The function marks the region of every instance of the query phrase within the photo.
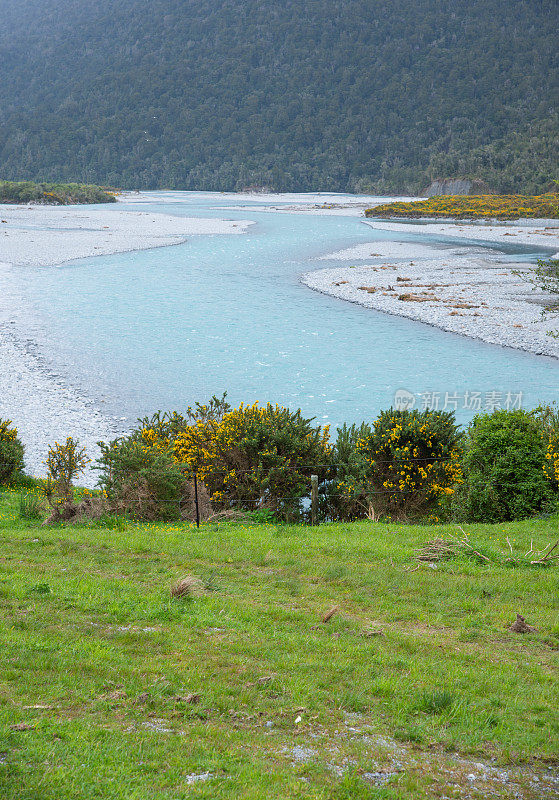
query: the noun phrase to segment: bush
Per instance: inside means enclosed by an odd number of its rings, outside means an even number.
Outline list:
[[[136,518],[152,520],[161,519],[176,519],[181,517],[181,504],[189,495],[187,483],[169,448],[159,444],[150,446],[132,436],[114,440],[108,444],[100,442],[101,455],[97,462],[101,474],[98,482],[103,491],[112,512],[119,514],[128,512]]]
[[[540,427],[544,440],[546,451],[544,465],[544,472],[551,485],[553,490],[557,491],[559,488],[559,410],[555,404],[551,405],[541,406],[534,410],[533,415]]]
[[[32,521],[41,519],[45,510],[44,503],[44,497],[34,492],[21,492],[19,499],[19,518]]]
[[[24,455],[24,449],[23,445],[17,436],[17,429],[13,427],[11,420],[6,420],[0,419],[0,485],[12,483],[21,473],[24,467],[23,457]]]
[[[337,432],[337,438],[332,450],[332,464],[335,478],[328,482],[325,495],[326,513],[329,518],[341,520],[352,520],[361,518],[368,513],[370,503],[369,496],[367,492],[369,465],[364,453],[357,445],[359,441],[369,437],[372,433],[372,427],[365,422],[360,425],[343,425]]]
[[[300,499],[309,494],[310,475],[321,465],[329,463],[328,428],[314,427],[311,419],[303,418],[300,410],[293,412],[287,408],[271,404],[261,407],[257,404],[228,411],[218,418],[200,419],[178,435],[174,447],[175,456],[179,462],[195,472],[208,488],[212,501],[226,508],[233,505],[248,509],[261,507],[286,514],[300,510]]]
[[[354,470],[348,470],[346,477],[338,483],[337,490],[347,496],[348,500],[367,507],[367,516],[373,519],[389,516],[396,519],[423,518],[430,514],[433,519],[442,499],[452,494],[461,479],[460,457],[461,453],[461,437],[452,412],[397,410],[382,411],[372,427],[372,431],[359,438],[356,444],[356,454],[353,458]]]
[[[136,428],[132,430],[128,437],[131,440],[140,442],[147,447],[155,447],[161,449],[168,449],[172,451],[177,437],[185,431],[192,425],[199,422],[206,424],[210,422],[219,422],[225,413],[231,411],[231,407],[226,401],[226,392],[220,397],[212,396],[207,404],[196,403],[194,408],[189,406],[184,416],[178,412],[164,412],[158,411],[150,417],[141,418],[137,420],[138,424]]]
[[[552,498],[552,487],[544,471],[546,463],[546,444],[542,431],[541,423],[534,415],[522,410],[498,410],[490,414],[476,416],[468,429],[465,455],[463,460],[464,482],[456,498],[455,507],[457,515],[469,521],[489,523],[521,519],[537,514],[548,506]]]
[[[230,410],[225,394],[220,398],[213,396],[207,404],[196,403],[194,408],[189,407],[184,415],[177,412],[157,412],[152,416],[139,419],[137,427],[128,435],[107,444],[100,442],[101,455],[96,468],[102,473],[98,484],[103,488],[108,510],[116,514],[129,513],[139,519],[195,519],[194,490],[191,471],[178,463],[174,453],[176,438],[195,423],[209,424],[219,422],[224,414]],[[198,484],[198,499],[201,519],[206,519],[213,513],[208,494],[203,484]]]
[[[89,461],[84,448],[80,448],[80,442],[69,436],[64,444],[55,443],[49,450],[46,462],[48,479],[47,496],[53,507],[71,503],[73,499],[73,481],[83,472]]]
[[[17,182],[0,180],[0,203],[26,203],[30,202],[61,205],[79,203],[97,203],[116,202],[116,198],[113,192],[106,190],[94,185],[47,183],[35,183],[31,181],[21,181]]]

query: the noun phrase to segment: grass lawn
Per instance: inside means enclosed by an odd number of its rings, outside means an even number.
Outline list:
[[[0,503],[0,798],[7,800],[242,798],[319,798],[337,800],[360,798],[544,798],[559,797],[559,617],[559,562],[548,568],[506,563],[507,535],[516,555],[558,539],[558,518],[494,526],[465,526],[473,543],[493,560],[489,565],[464,556],[432,565],[415,561],[414,550],[431,538],[457,533],[452,527],[362,523],[324,525],[317,528],[259,524],[153,525],[72,526],[45,528],[18,518],[17,495],[5,492]],[[171,599],[169,587],[185,574],[199,577],[206,589],[195,599]],[[537,631],[522,635],[507,630],[519,611]],[[340,609],[325,623],[321,617],[335,606]]]

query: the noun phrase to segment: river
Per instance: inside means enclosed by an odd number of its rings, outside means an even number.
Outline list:
[[[38,345],[54,369],[93,398],[106,412],[131,419],[158,409],[179,409],[227,390],[231,402],[271,401],[285,404],[330,425],[370,419],[393,403],[397,389],[414,394],[418,408],[428,405],[453,409],[464,423],[479,409],[497,404],[532,406],[557,398],[557,361],[443,332],[423,324],[366,309],[313,292],[298,281],[301,274],[331,264],[318,258],[357,244],[384,239],[442,244],[445,240],[421,233],[400,235],[373,230],[357,217],[263,210],[261,201],[241,201],[211,193],[155,193],[143,197],[142,209],[178,215],[250,220],[255,222],[244,235],[194,236],[181,245],[80,260],[57,267],[14,269],[11,277],[20,283]],[[508,248],[503,260],[515,251],[523,258],[536,258],[527,247]],[[467,246],[467,240],[459,240],[452,247]]]

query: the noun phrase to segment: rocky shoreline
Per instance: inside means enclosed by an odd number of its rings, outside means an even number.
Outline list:
[[[535,290],[530,280],[535,265],[520,261],[514,263],[497,251],[476,247],[475,242],[509,243],[508,237],[513,237],[518,243],[553,249],[559,249],[559,228],[550,221],[533,221],[519,225],[482,225],[429,223],[422,226],[376,221],[366,222],[373,228],[396,233],[426,233],[449,237],[448,246],[384,241],[375,241],[322,258],[340,263],[336,266],[307,273],[300,280],[310,288],[369,308],[419,321],[453,333],[546,356],[559,357],[559,340],[547,334],[559,331],[559,319],[542,317],[542,309],[557,302],[554,297]],[[468,247],[457,247],[454,239],[469,239],[473,243]],[[361,262],[347,266],[347,261]]]

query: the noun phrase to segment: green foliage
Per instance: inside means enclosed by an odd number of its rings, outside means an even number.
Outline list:
[[[351,520],[361,518],[366,514],[369,506],[369,501],[367,492],[369,465],[364,453],[357,445],[359,441],[368,438],[372,433],[372,427],[364,422],[359,425],[353,424],[349,426],[345,424],[337,430],[337,437],[332,452],[332,465],[334,469],[334,478],[328,482],[323,503],[325,513],[329,518],[336,519]],[[346,491],[351,485],[352,491]]]
[[[537,288],[555,295],[559,295],[559,259],[551,258],[553,259],[539,259],[537,263],[537,267],[534,273],[533,281]],[[552,310],[556,310],[554,307]]]
[[[556,296],[559,295],[559,260],[555,258],[549,259],[539,259],[535,270],[529,277],[530,281],[536,289],[546,292]],[[559,302],[552,301],[542,312],[543,319],[547,319],[551,317],[556,317],[559,312]],[[547,335],[555,338],[559,337],[557,331],[548,331]]]
[[[52,593],[51,588],[49,584],[44,582],[36,584],[29,589],[29,594],[47,595]]]
[[[548,194],[537,196],[505,195],[438,195],[422,201],[396,201],[374,206],[365,211],[366,217],[445,217],[465,219],[487,218],[491,219],[548,218],[559,219],[559,194]]]
[[[282,190],[418,191],[433,177],[472,175],[509,191],[543,191],[550,179],[559,177],[553,147],[556,125],[549,109],[557,108],[556,0],[395,0],[288,0],[279,4],[270,0],[197,0],[196,6],[179,0],[3,0],[0,36],[1,83],[0,172],[7,177],[81,180],[132,188],[235,189],[256,185]]]
[[[220,397],[213,395],[207,404],[195,403],[194,407],[188,407],[184,415],[176,411],[170,412],[157,411],[154,415],[138,419],[138,426],[130,433],[131,438],[146,443],[146,441],[164,443],[172,447],[179,434],[183,433],[189,426],[197,422],[206,423],[210,421],[219,421],[223,415],[231,410],[231,406],[226,401],[227,392]]]
[[[100,473],[99,484],[105,495],[112,510],[117,513],[128,513],[136,519],[178,519],[181,515],[181,504],[184,499],[186,490],[186,481],[181,471],[175,462],[171,451],[168,447],[151,446],[139,441],[133,436],[114,440],[108,444],[100,442],[101,455],[97,462]]]
[[[559,489],[559,407],[554,403],[551,405],[538,406],[532,413],[540,426],[546,447],[544,472],[555,492]]]
[[[552,498],[550,482],[544,472],[546,444],[541,425],[533,415],[523,410],[498,410],[490,414],[476,416],[467,431],[466,448],[463,460],[464,482],[456,496],[455,509],[457,516],[473,522],[496,522],[524,518],[539,513],[548,506]]]
[[[29,181],[6,181],[0,180],[0,203],[36,203],[54,205],[83,204],[116,202],[115,194],[94,185],[47,183],[36,183]]]
[[[455,143],[451,150],[435,153],[431,158],[428,170],[430,179],[448,176],[458,176],[473,179],[483,179],[494,191],[505,194],[517,193],[537,195],[549,191],[558,191],[559,114],[553,112],[542,119],[514,130],[493,142],[471,149],[461,148],[459,142]]]
[[[12,483],[20,475],[23,470],[24,447],[17,435],[17,429],[12,426],[11,420],[4,420],[0,418],[0,485]]]
[[[434,690],[430,691],[424,691],[421,696],[418,706],[418,710],[428,714],[440,714],[450,709],[454,702],[454,695],[450,692],[446,690]]]
[[[73,498],[73,483],[76,478],[83,473],[90,460],[86,455],[85,448],[81,448],[79,441],[68,436],[64,444],[57,443],[49,448],[46,462],[48,479],[47,496],[55,507],[61,502],[66,504],[71,502]]]
[[[354,448],[358,451],[354,458],[356,469],[338,483],[337,490],[348,496],[348,502],[357,497],[361,506],[367,506],[367,515],[373,519],[388,516],[403,519],[424,517],[435,511],[444,497],[453,493],[455,486],[461,479],[460,459],[461,451],[461,435],[451,412],[397,410],[382,411],[372,427],[372,432],[357,440]]]

